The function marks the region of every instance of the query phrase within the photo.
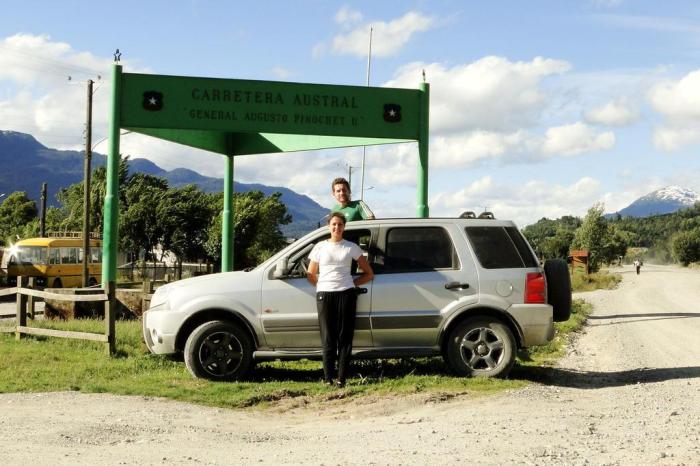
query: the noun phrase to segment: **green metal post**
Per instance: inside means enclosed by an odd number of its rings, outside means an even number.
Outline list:
[[[417,198],[417,217],[425,218],[429,216],[428,197],[429,154],[429,101],[430,85],[424,82],[420,84],[421,96],[419,138],[418,144],[419,150],[418,183]]]
[[[222,262],[221,271],[226,272],[233,271],[234,263],[234,245],[233,204],[233,188],[234,166],[234,155],[226,155],[226,168],[224,176],[224,202],[222,216]]]
[[[106,289],[109,282],[115,283],[117,270],[118,219],[119,164],[120,158],[119,148],[120,144],[120,119],[121,97],[121,80],[122,66],[114,63],[112,70],[111,111],[108,136],[109,140],[106,181],[106,191],[103,215],[103,252],[102,275],[102,287]]]

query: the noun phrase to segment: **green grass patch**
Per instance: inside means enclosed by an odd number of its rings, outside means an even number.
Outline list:
[[[521,351],[512,376],[508,380],[454,377],[441,358],[426,358],[393,360],[358,360],[353,362],[352,375],[346,388],[339,390],[321,385],[322,369],[320,361],[267,362],[258,364],[247,380],[227,383],[193,379],[181,361],[149,354],[141,339],[140,321],[120,321],[116,323],[117,356],[108,358],[103,343],[47,337],[26,337],[17,342],[12,334],[0,333],[0,393],[17,392],[44,392],[72,390],[93,393],[107,392],[117,394],[163,397],[206,405],[231,408],[264,407],[284,400],[293,404],[321,403],[343,398],[358,398],[370,395],[389,396],[425,393],[439,401],[461,394],[485,394],[522,387],[530,383],[527,372],[529,367],[550,364],[561,355],[568,336],[581,327],[589,308],[581,301],[576,300],[571,320],[556,324],[556,338],[547,346]],[[32,321],[31,326],[95,333],[104,332],[104,322],[96,320],[77,320],[73,321]]]
[[[591,291],[599,289],[615,289],[622,280],[622,276],[617,273],[611,273],[605,270],[589,274],[587,274],[576,270],[571,278],[572,289],[574,292]]]

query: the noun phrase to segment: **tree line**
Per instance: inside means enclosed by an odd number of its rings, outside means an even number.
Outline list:
[[[145,174],[128,172],[128,156],[120,160],[119,175],[119,249],[132,258],[142,257],[145,251],[145,260],[160,261],[167,252],[174,253],[180,267],[183,261],[206,261],[218,269],[221,262],[221,238],[223,193],[205,193],[196,186],[170,187],[164,178]],[[280,200],[280,192],[265,196],[260,190],[234,194],[233,203],[234,240],[234,266],[239,269],[255,266],[269,257],[287,243],[279,227],[292,221],[286,207]],[[21,239],[39,236],[40,222],[35,201],[28,198],[26,192],[13,192],[0,205],[0,244],[7,245]],[[83,203],[84,183],[80,182],[60,190],[56,197],[61,206],[47,208],[45,230],[57,232],[83,231]],[[93,171],[90,189],[91,203],[89,215],[91,231],[101,234],[103,230],[103,207],[106,188],[106,168],[101,166]],[[159,258],[155,252],[157,246],[161,252]]]
[[[700,202],[693,207],[680,210],[674,213],[647,217],[623,217],[618,214],[607,218],[603,213],[605,207],[601,204],[597,204],[590,208],[583,219],[571,216],[565,216],[555,220],[544,218],[535,223],[524,228],[523,233],[541,258],[566,258],[572,250],[585,249],[589,251],[589,266],[592,271],[598,270],[601,265],[613,263],[627,256],[632,251],[636,255],[643,253],[645,259],[665,263],[675,262],[686,266],[694,262],[700,262]]]

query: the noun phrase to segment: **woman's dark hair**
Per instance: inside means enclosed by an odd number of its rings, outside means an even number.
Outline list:
[[[327,225],[328,224],[329,225],[334,217],[341,219],[344,226],[347,222],[346,218],[344,214],[340,212],[331,212],[328,217]]]

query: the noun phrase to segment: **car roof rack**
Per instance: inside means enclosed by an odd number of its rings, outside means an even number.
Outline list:
[[[486,211],[479,214],[478,218],[481,219],[495,219],[494,213]]]
[[[466,219],[472,219],[476,218],[476,216],[474,212],[470,211],[466,211],[459,215],[459,218]]]

